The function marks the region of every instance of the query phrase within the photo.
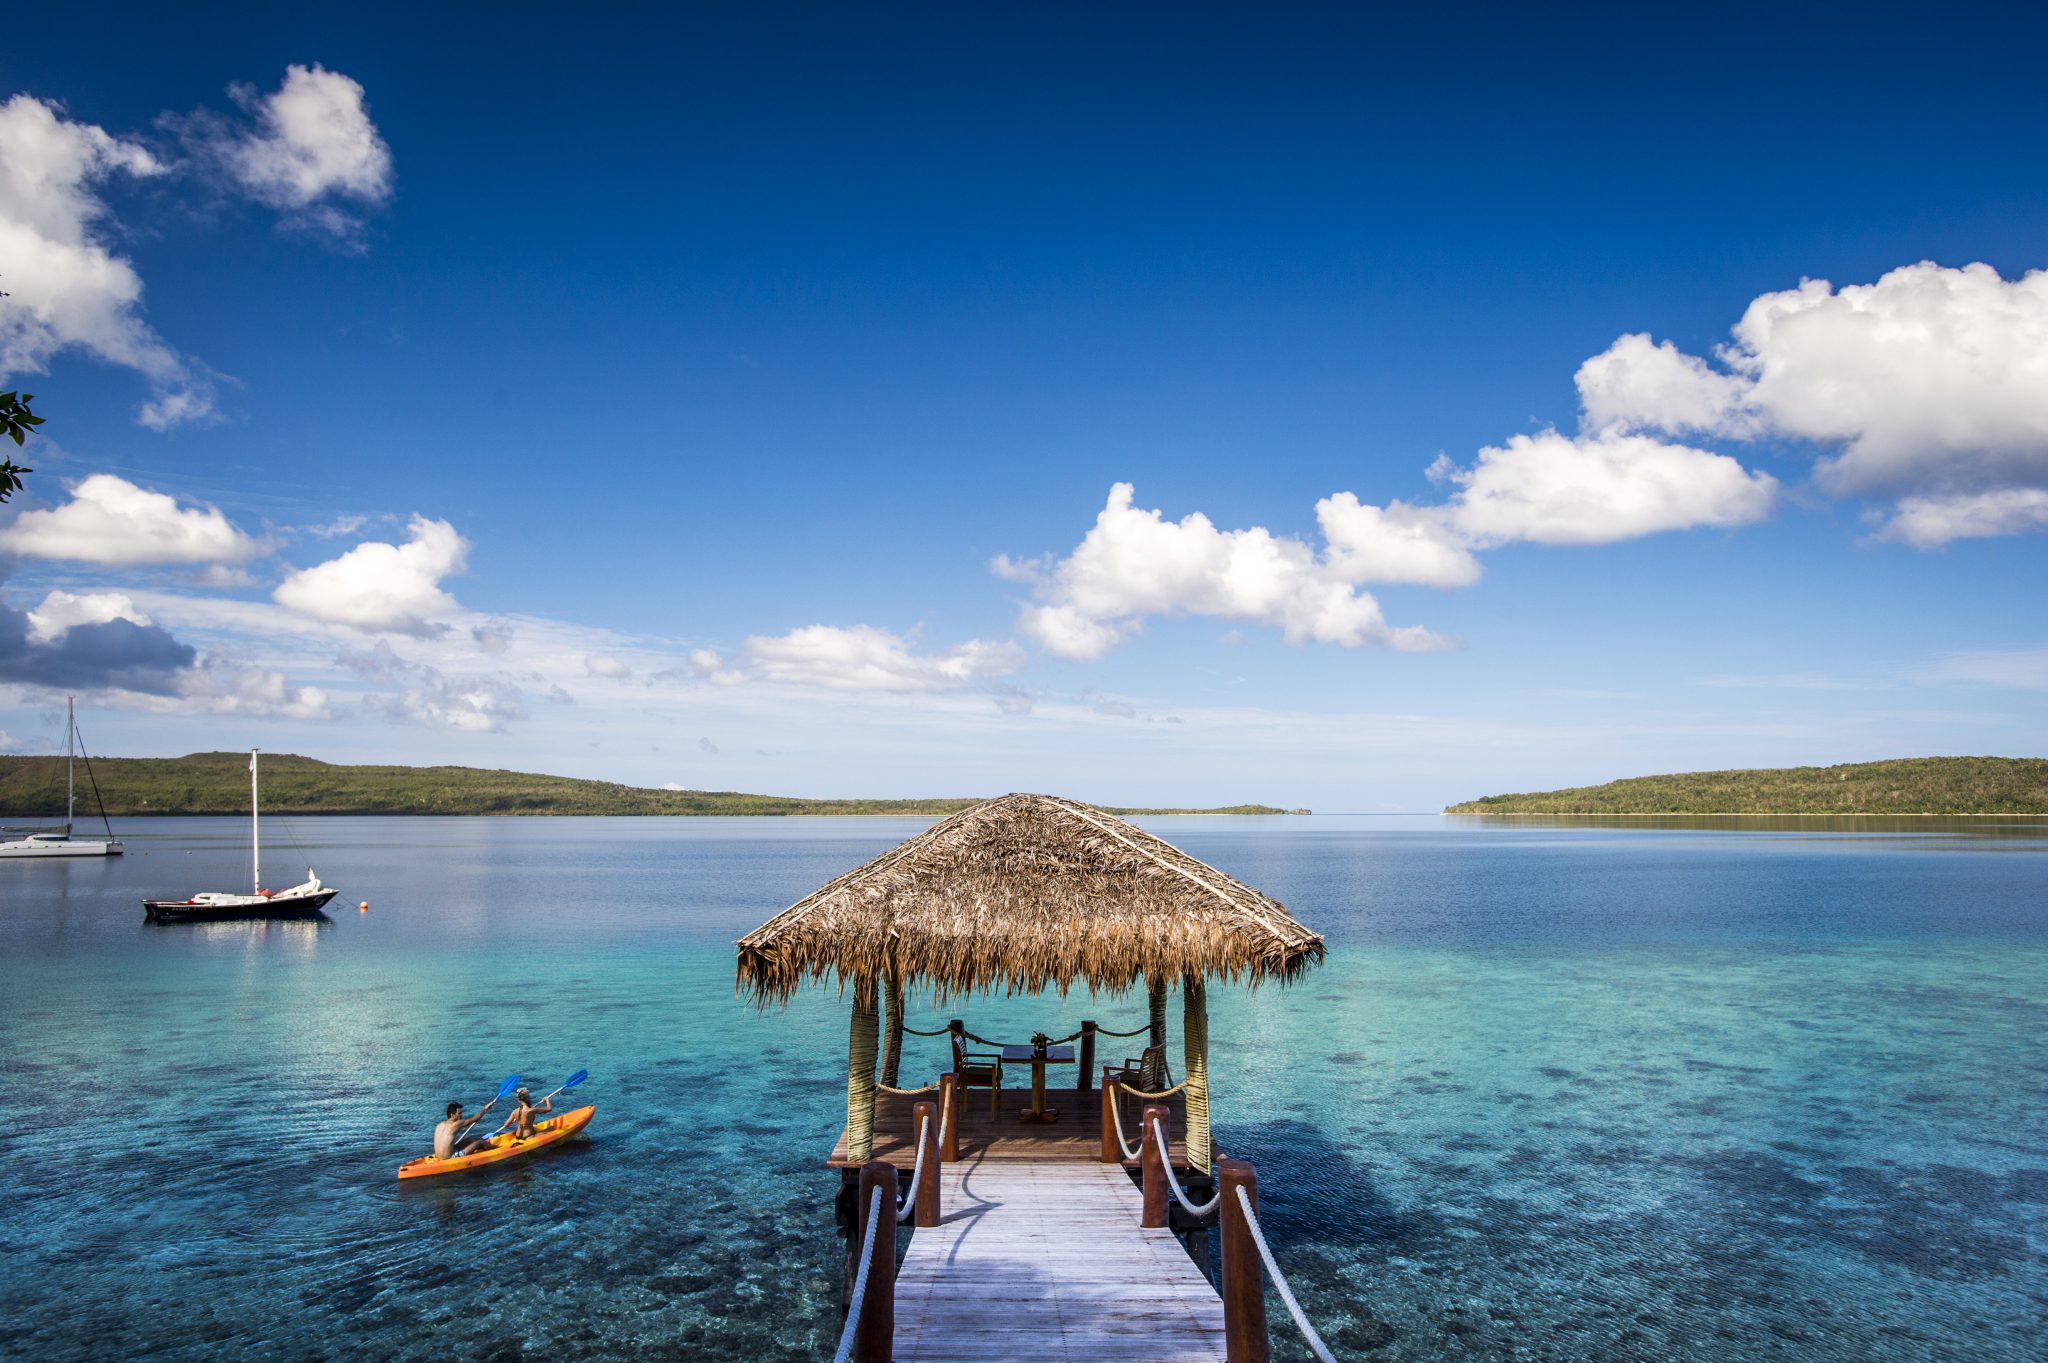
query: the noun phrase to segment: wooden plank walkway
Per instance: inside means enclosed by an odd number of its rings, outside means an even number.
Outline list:
[[[1006,1359],[1109,1363],[1219,1361],[1225,1358],[1222,1301],[1170,1230],[1141,1228],[1142,1197],[1120,1166],[1072,1161],[965,1160],[941,1167],[941,1225],[915,1230],[896,1279],[895,1363],[970,1363]]]

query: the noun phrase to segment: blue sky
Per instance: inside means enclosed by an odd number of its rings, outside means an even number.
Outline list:
[[[2048,275],[2038,14],[2019,8],[1840,22],[1717,9],[1709,21],[1587,11],[1574,22],[1482,9],[1400,19],[1300,10],[760,6],[566,25],[556,10],[214,12],[82,6],[12,21],[0,75],[0,366],[48,419],[29,489],[0,514],[0,726],[13,750],[46,750],[76,689],[96,750],[156,754],[253,745],[348,761],[445,761],[709,788],[884,796],[1044,789],[1107,801],[1261,800],[1335,810],[1422,809],[1471,795],[1673,770],[1949,753],[2041,754],[2048,647],[2035,588],[2048,557]]]

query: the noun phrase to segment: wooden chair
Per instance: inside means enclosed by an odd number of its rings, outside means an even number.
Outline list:
[[[1116,1076],[1119,1084],[1153,1091],[1172,1087],[1173,1083],[1164,1045],[1146,1047],[1140,1058],[1126,1058],[1123,1063],[1123,1072]],[[1154,1065],[1159,1078],[1156,1085],[1146,1082],[1147,1075]]]
[[[963,1108],[965,1092],[970,1087],[987,1087],[990,1092],[990,1114],[993,1119],[999,1113],[999,1097],[1002,1085],[1002,1058],[999,1052],[971,1052],[966,1049],[966,1040],[962,1032],[955,1030],[950,1033],[954,1070]]]

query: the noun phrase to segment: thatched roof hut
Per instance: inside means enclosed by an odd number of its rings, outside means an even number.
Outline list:
[[[1077,983],[1116,993],[1145,980],[1152,996],[1155,1042],[1164,1049],[1164,990],[1180,980],[1187,1012],[1189,1108],[1202,1107],[1201,1150],[1207,1151],[1205,979],[1287,982],[1323,958],[1323,941],[1270,898],[1143,830],[1085,804],[1046,795],[1012,794],[973,806],[825,885],[738,941],[738,988],[762,1003],[785,1000],[806,980],[834,976],[854,993],[854,1034],[849,1086],[849,1136],[864,1131],[872,1120],[875,1017],[878,995],[890,1004],[889,1055],[900,1050],[904,988],[930,988],[938,997],[986,991],[1064,993]]]

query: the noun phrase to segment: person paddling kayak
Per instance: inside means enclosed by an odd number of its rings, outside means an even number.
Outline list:
[[[537,1115],[552,1113],[552,1094],[537,1105],[533,1103],[528,1089],[522,1086],[516,1090],[513,1108],[500,1130],[511,1129],[515,1140],[530,1140],[535,1134],[535,1119]]]
[[[442,1159],[473,1153],[487,1144],[486,1139],[474,1138],[464,1142],[457,1148],[456,1139],[465,1122],[462,1102],[452,1101],[446,1105],[446,1118],[434,1128],[433,1158]]]

